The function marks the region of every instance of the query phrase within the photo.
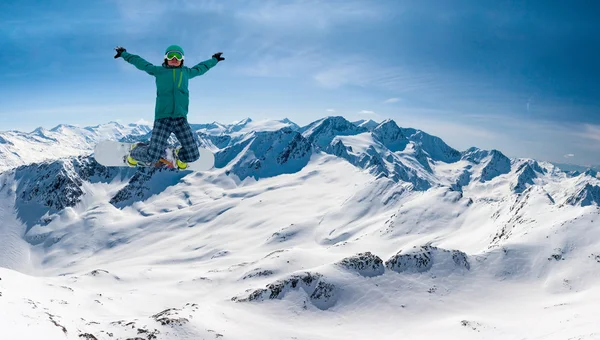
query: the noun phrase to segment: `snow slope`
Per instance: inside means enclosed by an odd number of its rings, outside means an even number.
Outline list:
[[[423,339],[600,339],[597,313],[600,296],[600,180],[586,173],[571,177],[551,164],[528,159],[509,159],[497,150],[456,151],[437,138],[415,129],[401,128],[389,120],[367,130],[339,117],[328,117],[298,129],[289,124],[277,129],[235,130],[214,134],[198,131],[216,152],[217,168],[206,172],[178,172],[149,169],[104,168],[83,154],[25,166],[0,172],[0,339]],[[221,137],[221,144],[206,136]]]

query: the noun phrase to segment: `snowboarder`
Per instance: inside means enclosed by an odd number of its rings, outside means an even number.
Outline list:
[[[212,58],[199,63],[191,68],[184,66],[184,51],[179,45],[172,45],[166,48],[162,66],[156,66],[137,55],[128,53],[125,48],[119,46],[115,48],[116,52],[115,58],[121,57],[140,70],[144,71],[156,78],[157,95],[156,99],[154,124],[149,145],[142,143],[137,143],[133,145],[127,160],[129,166],[137,166],[139,162],[143,164],[153,164],[162,159],[170,161],[172,156],[174,164],[170,165],[182,169],[187,168],[187,163],[196,161],[200,157],[195,137],[187,120],[189,101],[188,80],[203,74],[223,60],[222,52],[215,53]],[[165,155],[168,139],[173,132],[182,146],[174,151],[174,155]]]

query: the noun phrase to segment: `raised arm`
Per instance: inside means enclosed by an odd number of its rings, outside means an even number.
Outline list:
[[[156,71],[160,68],[160,66],[156,66],[137,55],[132,54],[127,52],[123,47],[118,47],[114,50],[118,51],[114,58],[122,57],[124,60],[133,65],[138,69],[146,72],[151,75],[155,75]]]
[[[221,56],[222,52],[220,52],[213,55],[212,58],[205,61],[201,62],[189,69],[189,74],[188,78],[190,79],[201,75],[205,73],[211,68],[215,66],[219,62],[225,59]]]

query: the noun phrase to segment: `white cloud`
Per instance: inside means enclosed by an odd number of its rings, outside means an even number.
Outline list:
[[[400,101],[400,98],[390,98],[385,101],[384,102],[385,104],[396,103]]]
[[[325,111],[333,113],[334,112],[336,112],[336,110],[334,109],[328,109]]]
[[[142,118],[140,119],[139,120],[135,122],[135,124],[142,125],[148,125],[152,126],[153,124],[154,123],[145,119]]]
[[[570,158],[575,156],[575,155],[571,153],[569,154],[564,155],[565,158]]]
[[[377,114],[373,111],[367,110],[363,110],[359,112],[359,114],[366,115],[372,115]]]

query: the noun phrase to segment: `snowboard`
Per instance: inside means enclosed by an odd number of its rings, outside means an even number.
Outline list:
[[[94,152],[94,159],[101,165],[111,167],[131,167],[126,160],[129,154],[131,147],[134,143],[121,142],[109,140],[99,142],[95,147]],[[204,171],[213,168],[214,164],[214,154],[209,150],[203,148],[199,148],[200,157],[197,161],[188,163],[188,167],[181,171]],[[177,166],[173,167],[169,161],[161,158],[161,160],[155,164],[145,165],[139,164],[135,167],[148,167],[169,168],[178,169]],[[173,153],[173,148],[168,147],[165,151],[169,154]]]

